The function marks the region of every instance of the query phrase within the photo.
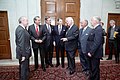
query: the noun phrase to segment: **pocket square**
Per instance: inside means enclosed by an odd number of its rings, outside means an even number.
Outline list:
[[[63,31],[65,31],[64,29]]]
[[[87,33],[86,35],[88,35]]]

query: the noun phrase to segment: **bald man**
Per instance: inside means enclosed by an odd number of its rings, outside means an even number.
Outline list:
[[[26,17],[22,16],[23,17],[20,17],[18,21],[19,21],[19,25],[16,29],[15,34],[16,41],[15,39],[16,45],[16,58],[19,59],[19,68],[20,76],[20,80],[28,80],[29,70],[29,59],[31,55],[31,51],[30,40],[30,36],[27,30],[26,29],[26,28],[28,24],[28,19]]]
[[[90,33],[92,29],[89,27],[88,26],[88,20],[82,20],[80,23],[82,28],[79,30],[79,36],[78,40],[79,42],[78,49],[80,57],[80,61],[82,66],[82,71],[88,78],[89,76],[89,68],[88,64],[87,51],[86,52],[87,48],[87,40]]]

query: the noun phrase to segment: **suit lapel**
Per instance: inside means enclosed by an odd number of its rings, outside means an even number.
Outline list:
[[[69,27],[66,35],[70,33],[71,33],[72,29],[74,25],[69,29]]]

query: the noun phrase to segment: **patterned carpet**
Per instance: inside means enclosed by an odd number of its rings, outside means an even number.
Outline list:
[[[67,68],[61,68],[61,66],[60,66],[57,68],[53,67],[53,68],[50,67],[46,69],[46,73],[45,71],[44,73],[40,67],[37,71],[33,71],[34,67],[32,64],[30,67],[30,80],[85,80],[85,76],[84,75],[81,71],[81,65],[78,63],[76,63],[76,71],[73,75],[69,75],[67,70],[65,69]],[[120,64],[115,64],[115,62],[113,61],[101,61],[100,70],[101,76],[100,80],[120,80]],[[0,69],[0,80],[19,80],[18,66],[1,66]]]

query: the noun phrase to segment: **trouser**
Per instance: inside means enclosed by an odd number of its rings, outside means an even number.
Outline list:
[[[88,57],[85,53],[81,52],[80,53],[80,60],[82,67],[82,71],[84,72],[85,70],[85,72],[89,71],[89,62]]]
[[[37,70],[38,66],[38,49],[40,51],[40,55],[41,63],[41,67],[44,68],[45,66],[45,54],[44,47],[42,46],[38,48],[33,48],[34,56],[35,67]]]
[[[100,66],[99,68],[100,64],[100,59],[99,58],[95,58],[93,57],[89,59],[89,64],[91,75],[90,76],[90,80],[100,80]]]
[[[21,59],[19,59],[19,72],[20,80],[28,80],[28,76],[30,71],[29,66],[29,59],[25,59],[25,60],[21,62]]]
[[[58,53],[61,53],[61,63],[63,67],[64,65],[64,47],[60,45],[56,45],[56,59],[57,63],[55,64],[60,64],[59,56],[60,54]]]
[[[70,71],[75,71],[75,56],[76,50],[74,51],[66,51],[68,63],[68,66]]]
[[[109,53],[110,51],[108,58],[108,59],[112,59],[113,49],[115,50],[115,60],[117,57],[117,42],[114,40],[109,40]]]
[[[48,64],[52,64],[53,52],[53,45],[48,45],[50,46],[46,46],[45,57],[45,63]]]

